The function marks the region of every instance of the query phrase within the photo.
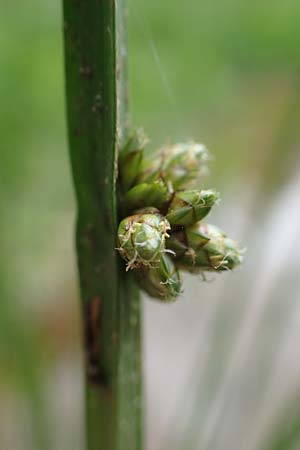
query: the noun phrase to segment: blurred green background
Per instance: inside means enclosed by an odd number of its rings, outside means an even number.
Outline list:
[[[187,321],[180,324],[180,332],[188,333],[190,314],[202,315],[201,302],[212,303],[210,296],[222,298],[222,292],[237,300],[232,306],[236,312],[239,298],[258,298],[255,290],[257,278],[263,283],[269,275],[271,288],[280,278],[276,318],[269,323],[271,341],[290,326],[280,320],[287,307],[294,316],[300,291],[298,278],[285,275],[286,261],[293,262],[292,269],[300,269],[298,253],[299,231],[288,227],[299,219],[299,197],[295,195],[299,173],[300,65],[299,49],[300,35],[300,4],[295,0],[252,1],[222,0],[150,0],[131,0],[129,27],[129,62],[131,113],[133,125],[145,127],[153,147],[166,143],[192,138],[206,144],[214,155],[209,185],[223,191],[223,205],[215,217],[232,234],[237,233],[249,250],[245,266],[233,279],[239,288],[229,293],[231,277],[218,288],[186,281],[184,310],[174,308],[175,314],[146,299],[145,310],[146,329],[145,334],[146,356],[157,350],[152,323],[164,315],[176,324],[180,315],[187,313]],[[1,174],[0,332],[0,448],[30,450],[66,449],[80,450],[84,449],[83,438],[80,331],[75,259],[73,246],[74,200],[67,150],[64,95],[61,6],[59,2],[32,0],[21,2],[2,0],[0,22]],[[242,450],[300,448],[299,427],[295,426],[295,407],[284,401],[284,433],[277,437],[278,426],[269,427],[269,436],[250,444],[244,441],[248,435],[242,428],[235,427],[235,446],[227,439],[200,441],[189,427],[197,428],[197,413],[203,401],[194,394],[190,400],[180,379],[170,398],[180,397],[174,407],[181,411],[188,405],[187,419],[176,445],[151,417],[160,413],[155,410],[155,387],[161,382],[147,372],[148,450],[163,448]],[[232,374],[226,378],[220,367],[228,361],[225,343],[229,328],[238,329],[243,323],[239,315],[222,308],[211,312],[210,331],[221,333],[216,342],[218,363],[211,359],[211,375],[204,379],[201,389],[216,372],[223,374],[217,384],[208,386],[218,400],[223,384],[225,391]],[[264,252],[257,253],[269,235],[275,240],[291,242],[289,258],[283,259],[285,247],[273,255],[278,265],[265,275],[256,275],[257,265],[262,272],[269,264]],[[253,345],[264,348],[263,367],[275,362],[279,343],[268,345],[265,334]],[[257,379],[246,381],[235,404],[238,414],[242,396],[254,386],[260,386],[262,363],[254,359],[249,372],[258,370]],[[299,358],[296,349],[286,367],[286,372],[297,374],[298,367],[290,367],[289,362]],[[171,424],[182,423],[179,416],[166,413]],[[281,210],[286,216],[286,228],[278,223]],[[195,352],[195,336],[187,335],[186,345],[192,340]],[[209,422],[203,433],[210,437]],[[190,361],[199,360],[193,353]],[[200,387],[194,381],[193,390]]]

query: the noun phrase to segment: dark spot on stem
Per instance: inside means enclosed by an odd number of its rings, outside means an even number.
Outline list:
[[[79,68],[79,74],[83,76],[83,77],[90,78],[92,77],[92,70],[90,66],[88,65],[84,65]]]
[[[99,339],[100,331],[101,297],[94,297],[90,302],[86,304],[84,314],[85,312],[85,339],[86,361],[86,372],[88,382],[93,385],[102,385],[108,383],[107,377],[100,365],[100,343]]]
[[[76,127],[73,131],[74,136],[80,136],[84,134],[84,130],[83,132],[82,128],[78,127]]]

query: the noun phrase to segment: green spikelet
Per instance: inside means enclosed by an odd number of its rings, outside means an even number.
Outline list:
[[[142,166],[142,172],[139,176],[139,181],[150,182],[161,179],[170,184],[174,190],[196,187],[200,180],[207,172],[207,168],[206,164],[209,158],[208,150],[201,144],[191,142],[186,143],[180,143],[173,145],[164,147],[150,157],[145,159]]]
[[[225,233],[215,226],[199,222],[178,232],[173,233],[167,242],[167,247],[175,253],[176,264],[181,268],[193,273],[204,271],[222,271],[232,269],[241,264],[243,258],[242,253],[235,241],[227,237]]]
[[[168,221],[155,210],[153,209],[150,211],[141,211],[134,215],[127,217],[121,221],[118,230],[118,249],[122,257],[127,263],[127,270],[145,266],[150,267],[156,266],[159,261],[162,254],[165,250],[165,240],[168,235],[167,232],[170,228]]]
[[[181,283],[179,273],[171,258],[167,254],[162,254],[159,262],[156,267],[148,268],[144,267],[135,271],[137,281],[141,289],[142,289],[150,296],[165,302],[174,302],[181,292]]]
[[[219,201],[219,194],[214,190],[187,190],[189,191],[176,192],[168,209],[167,218],[172,227],[181,226],[188,226],[204,218],[210,211],[213,205]]]
[[[119,169],[120,181],[123,192],[125,192],[128,190],[136,183],[138,175],[142,169],[143,155],[144,149],[148,142],[148,139],[141,128],[133,131],[128,140],[126,144],[120,153],[119,158]]]
[[[166,185],[163,181],[159,180],[151,183],[142,183],[137,185],[132,188],[124,195],[122,203],[125,214],[129,214],[133,212],[138,209],[148,207],[154,207],[160,209],[169,201],[171,195]]]

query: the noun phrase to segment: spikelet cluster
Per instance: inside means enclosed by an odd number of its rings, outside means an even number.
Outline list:
[[[174,301],[182,291],[179,270],[184,270],[196,274],[208,271],[220,272],[233,269],[242,262],[242,253],[236,242],[231,239],[220,229],[202,221],[219,201],[220,195],[213,189],[201,189],[202,177],[207,174],[207,163],[210,158],[209,151],[201,144],[190,142],[166,146],[151,154],[145,151],[148,140],[142,130],[135,130],[130,136],[119,156],[120,211],[122,218],[118,230],[118,249],[121,256],[126,262],[126,269],[134,271],[138,285],[152,297],[164,301]]]

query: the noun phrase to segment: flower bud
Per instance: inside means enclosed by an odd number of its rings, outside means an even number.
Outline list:
[[[174,263],[170,257],[163,253],[157,266],[149,268],[146,267],[136,270],[136,276],[139,286],[149,295],[154,298],[167,302],[173,302],[180,293],[181,291],[181,283],[179,274]]]
[[[142,167],[143,157],[143,153],[144,149],[148,142],[148,139],[144,133],[142,129],[137,129],[132,132],[127,141],[124,147],[120,152],[119,157],[119,167],[120,179],[122,188],[125,192],[129,189],[135,184],[137,177],[140,172]]]
[[[225,233],[215,226],[199,222],[178,232],[173,233],[167,242],[168,248],[175,252],[175,257],[179,267],[194,273],[202,271],[222,271],[232,269],[241,264],[243,259],[241,250],[237,246],[236,242],[226,236]]]
[[[136,214],[123,219],[120,224],[118,230],[118,249],[121,255],[127,262],[127,270],[144,266],[151,267],[157,265],[160,259],[161,255],[165,250],[165,240],[168,235],[167,232],[170,228],[169,222],[154,209],[151,211],[141,211]]]
[[[163,181],[160,180],[155,182],[149,183],[142,183],[135,186],[128,191],[124,196],[122,200],[123,211],[124,210],[126,214],[131,213],[141,208],[154,207],[159,209],[163,207],[163,205],[167,203],[171,195],[166,185]]]
[[[207,173],[206,163],[210,157],[208,151],[202,144],[198,144],[193,142],[187,143],[180,143],[170,146],[166,146],[161,149],[151,157],[145,160],[143,164],[143,170],[139,177],[141,181],[154,181],[158,179],[162,179],[166,182],[171,183],[174,190],[195,187],[200,178]]]
[[[213,205],[219,201],[219,194],[214,190],[189,190],[175,193],[168,210],[167,218],[171,225],[172,226],[188,226],[204,218],[210,211]]]

